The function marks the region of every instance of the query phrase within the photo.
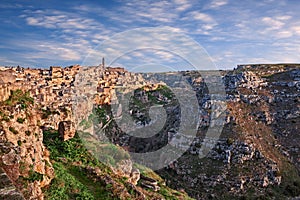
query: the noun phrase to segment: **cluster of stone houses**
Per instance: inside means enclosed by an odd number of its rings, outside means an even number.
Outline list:
[[[36,69],[19,67],[0,67],[0,101],[6,100],[10,95],[12,90],[20,89],[24,91],[29,91],[35,102],[40,106],[42,110],[55,113],[56,114],[49,115],[47,119],[44,119],[43,124],[46,127],[61,130],[62,133],[67,131],[63,129],[69,129],[68,136],[64,139],[67,139],[75,133],[74,116],[73,117],[74,103],[78,96],[83,97],[88,97],[92,104],[110,104],[113,97],[115,87],[125,90],[129,90],[148,84],[141,75],[134,74],[127,71],[123,68],[118,68],[104,67],[103,65],[92,67],[84,67],[77,65],[73,66],[66,67],[52,66],[47,69]],[[82,118],[87,117],[90,113],[91,109],[87,109],[88,105],[81,105],[80,111],[83,115]]]

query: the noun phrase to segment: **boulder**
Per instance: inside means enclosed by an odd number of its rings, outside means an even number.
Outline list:
[[[74,125],[72,121],[60,121],[58,127],[58,131],[62,139],[65,141],[74,137],[75,133],[75,129]]]
[[[137,184],[140,179],[140,173],[139,169],[134,169],[136,168],[132,169],[131,175],[128,181],[129,182],[133,184],[133,185],[137,185]]]

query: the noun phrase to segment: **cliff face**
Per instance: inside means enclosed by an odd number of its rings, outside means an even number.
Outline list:
[[[0,188],[1,190],[0,195],[0,199],[10,199],[23,200],[24,198],[23,194],[17,190],[13,183],[12,183],[10,179],[4,171],[0,168]]]
[[[42,131],[39,126],[41,121],[41,115],[29,94],[18,90],[13,92],[9,99],[1,103],[1,109],[0,144],[1,154],[0,161],[2,169],[3,169],[12,182],[23,195],[27,199],[43,199],[43,194],[41,188],[42,188],[50,184],[51,180],[54,176],[53,168],[49,158],[49,153],[43,144],[43,136]]]
[[[299,115],[300,73],[299,66],[271,65],[257,65],[255,66],[240,66],[234,71],[220,72],[225,91],[212,100],[205,82],[208,78],[214,80],[217,76],[212,72],[183,72],[164,74],[134,74],[121,69],[96,67],[88,68],[73,66],[65,68],[55,67],[49,69],[34,69],[12,68],[0,72],[2,79],[0,90],[1,109],[0,143],[1,153],[0,164],[6,175],[3,181],[10,179],[12,184],[28,199],[33,198],[43,199],[42,188],[49,188],[52,193],[51,186],[65,178],[70,181],[69,176],[64,177],[67,172],[75,176],[74,170],[80,170],[100,188],[104,186],[103,191],[110,193],[115,197],[132,198],[162,197],[167,187],[157,176],[148,177],[128,160],[120,163],[110,173],[98,166],[90,166],[81,155],[73,155],[71,151],[77,152],[82,147],[75,136],[75,130],[80,123],[92,133],[90,137],[98,140],[102,136],[93,134],[93,129],[103,129],[110,141],[128,150],[135,152],[147,152],[159,149],[171,140],[176,148],[188,149],[182,157],[157,172],[166,180],[167,185],[180,190],[184,190],[195,199],[222,198],[284,198],[300,195],[299,184],[300,158],[299,150],[300,138],[299,133],[300,119]],[[134,120],[135,125],[142,127],[150,125],[156,121],[150,117],[149,110],[153,104],[160,104],[166,111],[166,123],[155,138],[144,139],[127,135],[125,130],[131,130],[129,125],[122,127],[113,119],[123,116],[122,107],[118,108],[112,117],[111,104],[116,94],[116,90],[121,88],[126,92],[135,89],[128,112]],[[172,83],[177,88],[182,77],[196,93],[200,114],[198,132],[191,145],[184,145],[189,136],[184,133],[178,133],[178,126],[182,123],[180,113],[182,106],[174,94],[164,86]],[[219,139],[205,137],[209,128],[217,127],[224,125]],[[51,150],[52,160],[49,159],[49,152],[43,144],[43,133],[54,130],[58,132],[49,136],[47,146]],[[213,120],[212,110],[215,105],[218,116],[226,112],[225,121]],[[96,108],[100,108],[101,119],[94,126],[92,111]],[[200,158],[202,147],[212,149],[205,158]],[[103,145],[99,156],[109,155],[108,146]],[[77,188],[74,193],[86,191],[83,186],[79,186],[74,183]],[[54,178],[52,162],[59,176]],[[151,77],[162,81],[152,84]],[[187,107],[192,104],[189,100],[185,100]],[[222,104],[227,106],[226,111],[222,110]],[[82,155],[89,156],[84,149]],[[79,176],[77,180],[86,180]],[[150,192],[142,188],[150,188]],[[126,183],[120,179],[127,179]],[[179,198],[188,198],[183,195]],[[94,187],[86,182],[89,187]]]
[[[155,75],[159,80],[159,76],[163,76],[164,81],[172,83],[176,82],[178,76],[182,76],[190,83],[197,95],[200,109],[201,107],[200,126],[198,132],[198,136],[194,138],[191,146],[184,146],[185,135],[178,133],[176,129],[180,123],[180,108],[177,104],[175,96],[164,90],[155,89],[149,92],[145,89],[136,91],[132,100],[133,104],[129,111],[137,125],[144,126],[155,122],[150,120],[148,111],[152,104],[162,104],[167,113],[167,121],[164,127],[155,135],[156,139],[150,138],[145,139],[128,136],[125,131],[131,127],[121,127],[113,121],[106,133],[112,141],[134,152],[147,152],[157,150],[163,146],[170,140],[169,136],[176,138],[176,148],[189,149],[184,155],[164,169],[159,170],[159,174],[165,178],[170,186],[177,189],[183,188],[193,197],[197,199],[218,198],[265,198],[270,199],[275,198],[286,198],[300,194],[299,187],[300,183],[299,170],[299,93],[300,89],[299,66],[285,66],[269,65],[271,66],[240,67],[235,71],[221,72],[226,93],[220,97],[219,103],[223,102],[227,104],[226,116],[222,133],[218,139],[204,137],[210,127],[217,127],[219,122],[212,123],[212,118],[211,114],[213,106],[216,106],[216,101],[212,101],[201,73],[193,72],[174,73],[167,76],[163,74]],[[212,149],[204,159],[199,158],[203,146]],[[206,78],[215,76],[211,74],[205,74]],[[184,104],[191,105],[189,100]],[[112,114],[108,112],[109,118]]]
[[[73,137],[75,133],[75,128],[72,122],[72,107],[71,103],[72,99],[72,90],[76,73],[79,71],[80,66],[72,66],[67,68],[57,67],[52,67],[49,69],[25,69],[20,67],[14,68],[5,68],[0,71],[0,100],[3,101],[7,99],[11,95],[11,91],[20,90],[28,92],[29,94],[34,100],[39,110],[43,112],[41,114],[40,125],[44,127],[44,128],[59,129],[59,125],[61,126],[60,131],[63,135],[65,141],[66,140]]]
[[[12,74],[11,78],[2,80],[2,101],[0,105],[1,124],[0,129],[1,136],[0,145],[1,149],[0,166],[4,171],[0,180],[3,184],[0,193],[1,197],[9,199],[17,198],[34,199],[54,198],[59,199],[71,199],[75,198],[92,199],[162,199],[164,195],[175,196],[180,199],[190,199],[185,193],[175,191],[165,186],[164,181],[154,173],[148,174],[149,169],[133,166],[131,160],[126,159],[111,168],[103,165],[89,152],[85,148],[78,136],[74,137],[76,121],[73,116],[74,96],[73,90],[74,88],[75,76],[78,72],[79,66],[64,68],[58,67],[52,67],[48,70],[13,68],[4,70],[3,74],[8,73]],[[123,69],[118,70],[111,69],[101,72],[107,82],[106,90],[100,91],[95,99],[96,103],[110,103],[110,92],[116,84],[116,80],[111,80],[126,73]],[[77,113],[85,117],[89,117],[92,106],[82,104]],[[95,94],[98,90],[92,91],[84,86],[80,88],[89,93]],[[129,75],[126,80],[138,81],[134,75]],[[114,152],[117,147],[113,145],[108,145]],[[102,156],[110,157],[102,152]],[[50,151],[46,150],[45,144]]]
[[[202,140],[200,136],[190,148],[190,152],[183,156],[170,166],[160,171],[161,176],[169,178],[169,184],[176,188],[185,187],[190,195],[198,199],[217,198],[247,198],[284,199],[290,196],[300,196],[299,187],[300,183],[299,170],[299,126],[300,122],[299,111],[300,88],[299,75],[300,70],[299,66],[282,66],[270,65],[268,66],[240,67],[232,72],[224,72],[224,82],[226,87],[227,117],[222,133],[216,144],[205,159],[199,159],[198,156],[201,145],[213,145],[211,140]],[[202,123],[200,132],[205,134],[210,123]],[[209,111],[210,107],[203,103],[201,107]]]

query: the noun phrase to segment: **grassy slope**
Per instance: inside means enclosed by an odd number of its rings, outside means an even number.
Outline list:
[[[44,131],[44,143],[50,151],[50,156],[52,160],[56,176],[52,181],[50,186],[45,189],[45,193],[46,199],[106,199],[121,199],[114,192],[115,188],[111,185],[108,185],[100,181],[95,181],[87,174],[86,169],[88,166],[93,167],[97,167],[100,169],[103,176],[109,175],[120,185],[126,190],[130,196],[129,199],[137,199],[136,194],[129,189],[131,188],[126,188],[126,178],[118,176],[112,172],[110,168],[100,162],[92,156],[84,146],[79,136],[77,135],[73,138],[67,141],[63,142],[59,139],[59,134],[55,131]],[[151,170],[139,165],[135,166],[140,169],[143,174],[149,177],[155,178],[159,183],[161,190],[157,192],[153,192],[150,190],[145,190],[139,187],[138,188],[145,194],[147,199],[155,199],[159,198],[174,199],[190,199],[187,195],[171,189],[163,185],[163,179],[161,178]]]

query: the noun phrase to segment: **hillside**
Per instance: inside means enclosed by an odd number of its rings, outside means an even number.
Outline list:
[[[242,65],[231,71],[201,72],[192,71],[155,74],[135,74],[120,68],[104,68],[103,66],[86,68],[77,65],[64,68],[54,67],[47,69],[1,68],[0,96],[1,100],[0,111],[0,135],[2,182],[0,193],[2,199],[181,199],[285,199],[300,196],[300,159],[299,155],[300,141],[300,104],[300,69],[298,64],[281,65]],[[141,162],[134,153],[155,152],[170,143],[177,159],[167,157],[174,154],[159,155],[149,162],[149,158]],[[133,131],[134,126],[155,134],[149,138],[134,137],[127,134]],[[127,100],[116,100],[120,92],[131,95]],[[156,115],[151,114],[151,108],[157,106]],[[184,94],[195,94],[195,97],[185,98]],[[161,127],[151,125],[165,121]],[[187,132],[195,128],[195,136]],[[122,121],[121,118],[131,117],[129,121]],[[209,154],[201,158],[207,148]],[[155,172],[146,167],[155,167]],[[163,168],[156,167],[165,162]]]

